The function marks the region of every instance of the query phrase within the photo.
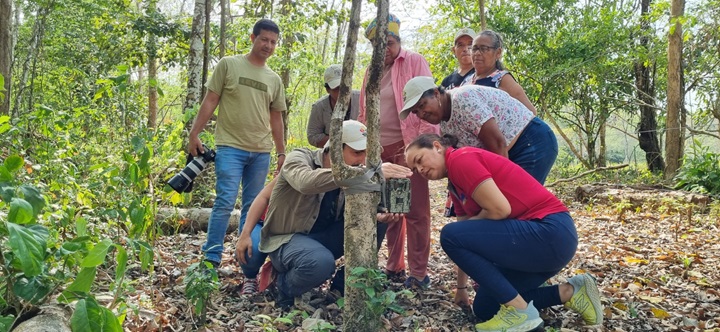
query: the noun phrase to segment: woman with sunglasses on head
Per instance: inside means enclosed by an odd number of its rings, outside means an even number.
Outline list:
[[[466,78],[462,85],[473,84],[501,89],[520,101],[534,114],[536,114],[536,109],[530,101],[524,90],[504,66],[501,60],[503,52],[503,41],[501,36],[497,32],[490,30],[484,30],[474,39],[471,51],[473,64],[476,73]]]
[[[423,134],[416,139],[406,148],[405,155],[409,167],[429,180],[447,178],[459,220],[443,227],[440,237],[441,247],[453,261],[479,284],[473,306],[475,315],[481,322],[475,326],[477,331],[531,331],[543,326],[543,322],[538,313],[539,309],[561,304],[580,314],[588,325],[602,324],[603,316],[599,290],[593,277],[588,274],[576,275],[563,284],[540,287],[544,282],[565,268],[576,252],[578,239],[573,219],[564,204],[530,175],[511,161],[496,154],[474,147],[457,148],[457,139],[451,135]]]

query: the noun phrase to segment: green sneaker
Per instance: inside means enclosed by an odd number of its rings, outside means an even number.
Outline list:
[[[595,280],[591,275],[586,273],[572,277],[567,281],[573,286],[574,290],[573,295],[569,301],[564,306],[580,314],[587,325],[598,325],[603,323],[603,308],[600,299],[600,293]]]
[[[491,319],[485,322],[477,324],[475,326],[476,331],[493,332],[521,332],[532,331],[543,327],[543,320],[539,317],[539,313],[531,301],[525,310],[519,310],[511,306],[501,305],[499,312]]]

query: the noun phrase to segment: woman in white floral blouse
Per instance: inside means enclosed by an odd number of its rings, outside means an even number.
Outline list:
[[[466,85],[447,91],[435,84],[433,78],[424,76],[411,79],[404,88],[404,107],[399,117],[403,118],[412,112],[421,119],[432,124],[439,124],[442,134],[450,134],[458,138],[460,145],[478,147],[506,157],[520,166],[542,184],[543,184],[557,156],[558,148],[556,137],[548,125],[533,114],[527,107],[504,91],[498,89],[475,85]]]

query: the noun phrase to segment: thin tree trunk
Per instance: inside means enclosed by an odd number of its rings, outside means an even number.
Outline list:
[[[227,22],[228,10],[226,0],[220,0],[220,20],[219,53],[219,57],[221,58],[225,56],[226,42],[226,34]]]
[[[486,28],[486,24],[485,5],[485,0],[478,0],[479,12],[481,23],[481,30],[485,30]]]
[[[201,84],[202,94],[204,96],[206,92],[205,82],[207,82],[208,70],[210,59],[209,53],[210,43],[210,22],[211,18],[212,0],[206,0],[205,5],[204,37],[203,38],[203,55],[202,76],[202,80]]]
[[[376,227],[376,209],[380,198],[378,192],[371,192],[346,196],[345,253],[346,273],[351,273],[357,267],[372,269],[377,268]],[[379,87],[386,47],[387,24],[389,13],[388,0],[377,0],[377,37],[373,42],[374,49],[370,66],[367,90],[367,105],[368,147],[367,166],[380,165],[379,122]],[[343,74],[339,100],[334,110],[331,122],[331,137],[341,137],[342,123],[345,111],[350,101],[350,92],[355,58],[357,38],[359,28],[361,0],[353,0],[343,67]],[[379,331],[381,326],[380,317],[374,314],[365,303],[370,299],[363,289],[352,287],[346,282],[344,320],[343,331]],[[336,178],[348,178],[337,165],[342,164],[341,141],[333,140],[332,152],[333,170]],[[380,177],[376,174],[373,179],[379,184]]]
[[[44,33],[44,28],[46,19],[53,5],[53,1],[45,7],[39,7],[36,12],[36,18],[31,39],[28,47],[27,56],[23,63],[20,79],[18,86],[18,90],[15,94],[15,101],[14,101],[12,113],[19,116],[19,110],[23,101],[25,90],[28,86],[28,80],[31,75],[31,60],[35,65],[41,45]],[[32,87],[30,87],[30,96],[32,96]]]
[[[670,31],[668,38],[668,68],[667,91],[666,144],[665,148],[666,156],[665,179],[673,179],[681,165],[683,154],[682,148],[683,144],[681,114],[683,107],[682,65],[683,44],[682,35],[682,25],[680,19],[684,13],[685,0],[671,0]]]
[[[188,56],[188,74],[187,93],[186,98],[183,104],[183,112],[188,112],[199,103],[202,93],[202,60],[203,44],[201,35],[204,24],[205,0],[195,0],[195,6],[191,31],[190,42],[190,48]],[[192,120],[186,123],[186,128],[189,130],[192,124]]]
[[[606,157],[607,159],[606,134],[606,121],[602,121],[604,122],[600,125],[599,132],[599,148],[597,162],[597,167],[605,167],[607,162]]]
[[[649,170],[654,173],[662,172],[665,167],[658,139],[656,113],[654,107],[655,90],[652,82],[655,78],[651,76],[651,68],[647,58],[639,58],[634,65],[635,69],[635,81],[638,101],[640,101],[640,121],[638,125],[638,135],[640,148],[644,151],[647,165]],[[648,53],[648,49],[649,37],[652,33],[649,20],[649,11],[652,0],[641,0],[641,16],[639,46]],[[654,59],[652,62],[654,67]]]
[[[285,65],[282,69],[280,76],[284,87],[290,86],[290,68],[289,64],[291,61],[293,49],[295,43],[295,39],[293,33],[285,33],[285,39],[284,37],[283,47],[285,50]],[[287,111],[282,113],[284,128],[284,136],[286,140],[288,136],[289,124],[288,118],[291,111],[293,100],[292,96],[286,95],[286,107]],[[281,0],[281,16],[289,16],[291,9],[291,0]]]
[[[0,88],[0,95],[4,95],[4,97],[0,97],[0,115],[4,114],[8,115],[9,111],[11,87],[12,69],[12,54],[13,50],[12,39],[12,0],[0,0],[0,75],[2,75],[4,84]]]
[[[158,103],[157,80],[157,61],[156,56],[157,50],[156,35],[151,31],[149,31],[147,43],[148,61],[148,115],[147,126],[149,130],[154,130],[157,124]],[[156,11],[156,0],[148,0],[147,4],[146,13],[149,15],[153,15]]]
[[[582,151],[579,151],[572,142],[573,141],[569,138],[558,124],[549,111],[547,111],[544,113],[547,119],[553,126],[567,144],[569,149],[584,166],[588,169],[592,168],[590,164],[582,155]],[[582,147],[582,144],[579,145]]]

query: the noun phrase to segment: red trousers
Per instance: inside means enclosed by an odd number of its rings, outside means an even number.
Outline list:
[[[411,192],[410,211],[402,221],[389,224],[386,235],[388,251],[387,270],[395,272],[405,270],[405,238],[407,234],[407,256],[409,268],[409,275],[422,280],[427,274],[427,268],[430,250],[430,206],[428,181],[418,173],[414,173],[410,179],[411,185]],[[383,162],[390,162],[401,165],[407,166],[404,154],[404,143],[402,141],[383,147],[381,158]]]

